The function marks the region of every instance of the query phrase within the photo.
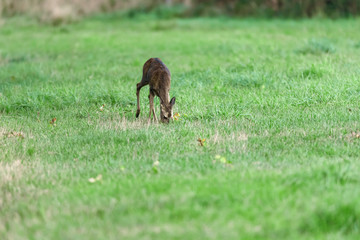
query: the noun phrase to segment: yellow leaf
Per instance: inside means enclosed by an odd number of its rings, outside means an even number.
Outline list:
[[[204,137],[203,139],[199,138],[196,140],[198,141],[200,146],[204,146],[206,140]]]
[[[180,118],[180,114],[179,113],[175,113],[174,118],[174,120],[179,120]]]
[[[90,178],[87,180],[91,183],[95,183],[97,181],[101,181],[102,179],[102,175],[100,174],[95,178]]]
[[[220,160],[220,162],[226,164],[224,163],[228,163],[227,162],[225,157],[221,157]]]
[[[92,178],[90,178],[87,180],[91,183],[97,182],[96,181],[96,179]]]

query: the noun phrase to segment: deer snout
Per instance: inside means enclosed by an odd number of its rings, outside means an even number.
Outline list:
[[[169,119],[161,119],[161,122],[164,123],[169,123]]]

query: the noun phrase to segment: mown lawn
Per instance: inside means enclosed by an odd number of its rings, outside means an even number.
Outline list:
[[[95,17],[70,25],[55,27],[40,25],[23,18],[9,19],[0,28],[0,239],[281,239],[360,239],[360,67],[360,20],[269,20],[191,19],[178,20],[132,19],[115,17]],[[148,86],[141,89],[141,119],[135,120],[136,104],[135,85],[141,78],[143,64],[149,57],[159,57],[166,63],[172,74],[171,97],[176,96],[175,112],[180,113],[180,119],[168,125],[147,122],[148,108]],[[156,98],[156,110],[159,115],[159,102]],[[201,147],[198,138],[205,139]]]

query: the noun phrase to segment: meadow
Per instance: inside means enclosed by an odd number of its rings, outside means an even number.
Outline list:
[[[360,107],[360,67],[360,23],[359,19],[337,20],[269,20],[210,18],[184,19],[120,18],[115,15],[103,15],[56,27],[37,23],[33,20],[19,17],[6,20],[0,28],[0,239],[293,239],[359,239],[360,235]],[[176,96],[175,111],[181,116],[170,124],[148,123],[148,86],[141,90],[141,116],[136,120],[136,84],[140,81],[144,62],[151,57],[160,57],[172,73],[171,97]],[[155,110],[159,117],[159,99],[155,100]]]

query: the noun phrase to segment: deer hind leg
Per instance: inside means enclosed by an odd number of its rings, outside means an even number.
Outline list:
[[[141,96],[139,96],[141,88],[149,83],[146,83],[143,81],[139,82],[137,85],[137,89],[136,93],[137,97],[137,106],[136,117],[137,119],[140,113],[140,99],[139,97]]]

